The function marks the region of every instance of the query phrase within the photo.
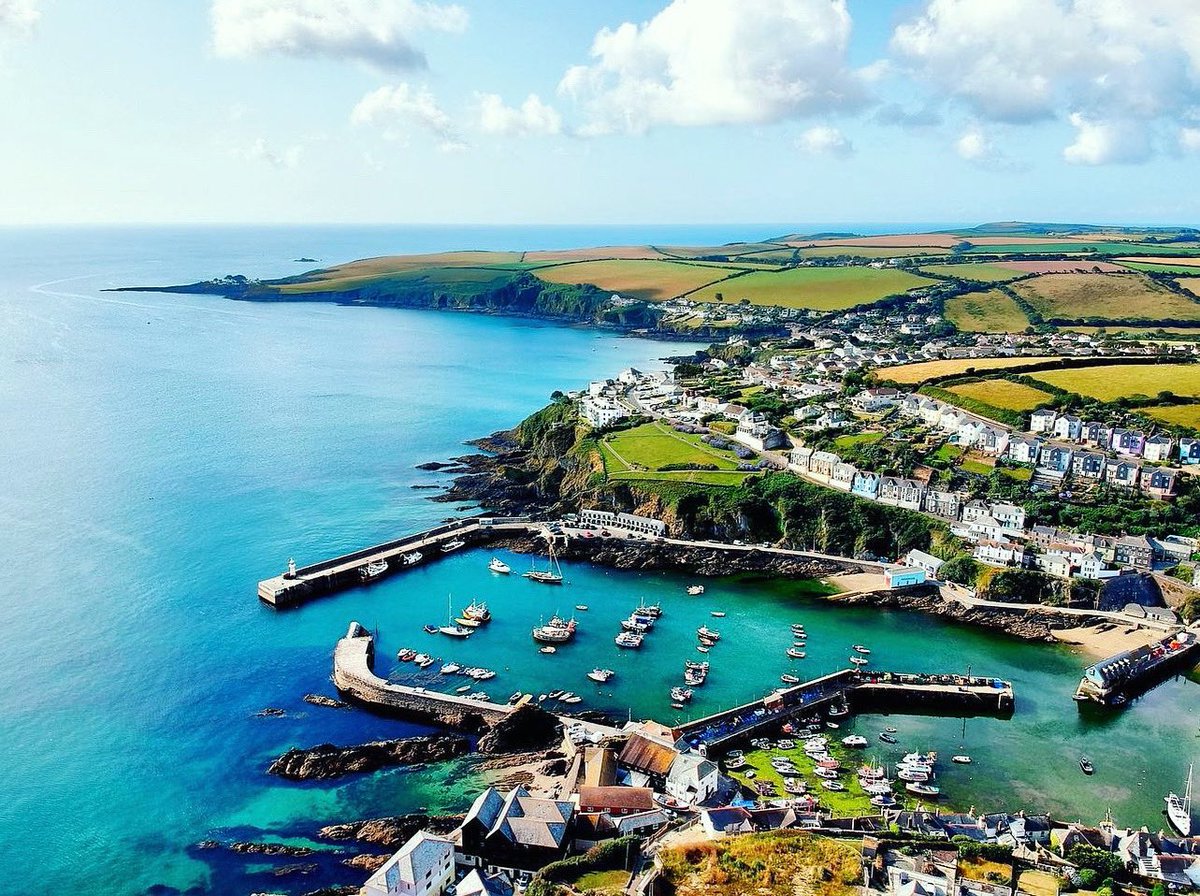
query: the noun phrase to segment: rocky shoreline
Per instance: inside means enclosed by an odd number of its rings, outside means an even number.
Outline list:
[[[296,781],[325,780],[355,773],[372,772],[383,768],[443,761],[465,755],[470,749],[468,738],[448,734],[444,736],[408,738],[341,747],[327,743],[308,748],[294,748],[287,751],[270,764],[267,773]]]

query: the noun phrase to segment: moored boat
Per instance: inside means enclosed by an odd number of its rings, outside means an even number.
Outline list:
[[[358,572],[362,580],[369,581],[383,575],[388,569],[388,562],[384,559],[378,559],[359,568]]]
[[[454,674],[460,671],[463,667],[459,664],[454,662],[449,662],[444,664],[439,671],[441,675],[447,675]]]
[[[715,618],[723,618],[727,615],[725,611],[721,611],[713,610],[710,615]]]
[[[893,735],[887,732],[881,732],[879,735],[879,740],[885,743],[892,744],[897,744],[897,739]]]
[[[553,543],[549,547],[549,563],[547,569],[543,570],[538,569],[531,558],[531,568],[528,572],[523,573],[523,577],[536,583],[556,585],[562,584],[564,579],[555,554]]]
[[[552,654],[556,653],[556,647],[547,645],[540,648],[538,652],[545,654]]]
[[[618,647],[625,648],[641,648],[644,639],[644,635],[634,632],[623,631],[615,637],[615,642]]]
[[[511,567],[497,557],[493,556],[488,564],[488,568],[491,572],[499,574],[506,575],[511,573]]]
[[[437,634],[439,630],[438,626],[430,624],[423,625],[423,630],[428,634]]]
[[[1191,835],[1192,825],[1191,820],[1192,780],[1193,766],[1189,765],[1188,775],[1186,781],[1184,793],[1182,797],[1171,791],[1165,798],[1167,816],[1170,824],[1175,830],[1185,838]]]
[[[868,655],[872,652],[870,649],[860,644],[852,645],[852,649],[858,653],[864,655]]]
[[[849,656],[849,662],[857,666],[865,665],[870,661],[865,658],[857,656]]]
[[[705,585],[694,584],[687,587],[686,591],[688,595],[697,596],[703,594],[705,591]]]
[[[598,683],[606,683],[614,677],[615,673],[612,669],[595,668],[590,672],[586,674],[588,678]]]
[[[443,553],[451,553],[465,547],[466,542],[460,539],[454,539],[444,543],[439,547]]]
[[[485,602],[480,601],[473,599],[470,605],[464,609],[462,615],[463,617],[474,621],[478,624],[485,624],[491,621],[492,615]]]
[[[454,621],[458,626],[473,629],[481,627],[483,623],[478,620],[464,616],[456,617]]]
[[[916,795],[932,797],[937,797],[940,793],[940,787],[922,782],[911,781],[905,784],[905,788],[908,792]]]
[[[971,764],[973,761],[969,755],[959,754],[952,757],[951,761],[960,764]]]
[[[424,556],[420,551],[412,551],[402,555],[401,562],[406,566],[413,566],[420,562]]]
[[[692,688],[680,687],[676,686],[671,689],[670,696],[674,702],[683,703],[691,700],[693,695]]]
[[[409,648],[403,648],[398,652],[397,657],[398,660],[404,662],[409,662],[417,655],[417,651]]]
[[[457,638],[467,638],[473,633],[473,629],[456,624],[443,626],[437,630],[444,635]]]
[[[800,681],[799,677],[794,675],[786,673],[780,676],[780,680],[786,684],[798,684]]]
[[[789,658],[800,659],[804,659],[806,656],[806,652],[793,647],[786,650],[786,654]]]
[[[1087,756],[1082,756],[1079,761],[1079,765],[1082,772],[1086,775],[1092,775],[1094,772],[1094,766]]]
[[[868,742],[864,736],[858,735],[850,735],[841,739],[842,744],[847,747],[858,748],[867,746]]]
[[[709,629],[706,625],[702,625],[697,631],[697,635],[702,639],[715,642],[720,639],[720,635],[719,631]]]
[[[576,627],[574,619],[567,621],[555,614],[548,622],[532,629],[532,636],[535,641],[554,644],[569,642],[574,636]]]
[[[663,613],[661,605],[657,603],[647,605],[643,599],[639,603],[638,607],[634,610],[634,615],[643,616],[653,619],[657,619],[661,617]]]

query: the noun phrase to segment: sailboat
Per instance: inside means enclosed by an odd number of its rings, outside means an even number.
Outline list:
[[[1184,795],[1181,797],[1172,791],[1165,797],[1167,816],[1171,826],[1184,837],[1189,837],[1191,833],[1191,809],[1193,765],[1189,765],[1189,770],[1186,782]]]
[[[452,624],[453,620],[452,605],[452,598],[448,595],[448,612],[447,616],[448,620],[447,625],[441,626],[438,630],[440,633],[448,636],[460,638],[465,638],[469,636],[473,633],[473,629],[456,624]]]
[[[534,582],[544,584],[563,584],[563,576],[555,554],[553,542],[549,546],[549,567],[545,570],[538,570],[535,564],[531,559],[531,569],[522,576]]]

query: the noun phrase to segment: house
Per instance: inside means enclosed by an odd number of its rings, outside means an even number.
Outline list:
[[[811,455],[809,470],[813,476],[825,479],[827,481],[831,479],[834,467],[841,462],[840,457],[832,452],[822,451],[816,451]]]
[[[672,745],[641,733],[635,733],[630,737],[618,757],[618,765],[629,772],[630,782],[635,786],[648,786],[660,789],[664,787],[671,766],[680,754]]]
[[[1114,553],[1114,562],[1119,565],[1142,569],[1151,569],[1153,564],[1154,546],[1146,536],[1123,536],[1116,541]]]
[[[922,568],[903,566],[887,567],[884,571],[885,584],[888,589],[894,589],[925,584],[927,577],[926,571]]]
[[[1145,435],[1141,431],[1116,428],[1111,431],[1109,449],[1117,453],[1132,456],[1138,456],[1142,454],[1145,442]]]
[[[952,520],[958,520],[961,506],[961,498],[954,492],[931,489],[926,492],[924,504],[925,511]]]
[[[727,835],[752,832],[754,828],[752,817],[745,808],[732,806],[719,808],[706,809],[701,812],[701,822],[706,835],[711,839],[716,839]]]
[[[1107,564],[1103,558],[1099,553],[1093,551],[1083,555],[1079,560],[1079,570],[1077,574],[1079,578],[1095,579],[1099,579],[1107,568]]]
[[[1149,462],[1163,462],[1169,459],[1174,447],[1174,440],[1164,435],[1155,435],[1145,440],[1142,453],[1143,458]]]
[[[1018,437],[1010,439],[1007,451],[1008,458],[1014,462],[1032,464],[1036,463],[1042,444],[1040,440],[1035,438]]]
[[[1053,426],[1054,436],[1071,441],[1081,441],[1083,422],[1079,417],[1071,415],[1063,415],[1055,420]]]
[[[696,401],[696,408],[699,413],[704,416],[722,413],[725,409],[727,404],[714,397],[708,396],[699,396]]]
[[[944,561],[932,555],[917,549],[911,549],[902,560],[906,566],[923,569],[929,578],[936,579],[939,571]]]
[[[730,403],[725,406],[721,412],[722,416],[728,419],[736,421],[740,420],[747,412],[747,408],[737,404]]]
[[[1049,575],[1064,578],[1070,577],[1072,567],[1070,561],[1067,557],[1050,554],[1039,554],[1035,559],[1036,567]]]
[[[1179,461],[1181,465],[1191,465],[1200,464],[1200,439],[1188,438],[1182,438],[1179,444]]]
[[[854,405],[863,411],[872,412],[879,411],[894,406],[899,400],[899,391],[893,388],[867,388],[856,394],[851,400]]]
[[[990,456],[1003,456],[1008,448],[1010,435],[1007,430],[985,425],[979,431],[974,443],[977,448],[983,453]]]
[[[1039,473],[1054,478],[1064,478],[1071,469],[1073,455],[1073,451],[1070,447],[1055,445],[1045,445],[1039,454],[1038,469]]]
[[[1119,461],[1108,464],[1105,475],[1106,481],[1115,486],[1130,488],[1136,487],[1140,479],[1141,469],[1139,465],[1128,461]]]
[[[601,397],[589,397],[580,401],[580,413],[589,425],[595,428],[601,428],[612,424],[629,416],[629,412],[623,405],[612,399]]]
[[[760,413],[751,412],[743,415],[739,420],[734,434],[734,438],[750,447],[760,451],[781,447],[787,443],[787,437],[783,431],[771,425],[765,416]]]
[[[533,870],[563,857],[570,838],[574,809],[573,802],[533,797],[523,785],[504,794],[492,786],[479,793],[454,835],[469,863]]]
[[[585,786],[579,789],[578,810],[583,813],[604,813],[617,816],[654,810],[653,791],[648,787],[600,786]]]
[[[844,462],[840,462],[834,466],[830,479],[830,486],[847,492],[851,490],[854,479],[857,473],[857,469],[851,464]]]
[[[980,437],[985,425],[979,421],[968,418],[961,423],[956,433],[956,438],[959,445],[968,446],[974,446]]]
[[[687,752],[678,755],[668,771],[665,787],[667,794],[684,803],[694,805],[702,803],[716,792],[719,781],[718,768],[716,764],[695,753]]]
[[[966,527],[971,537],[978,539],[1004,540],[1012,531],[989,514],[978,517]]]
[[[915,480],[896,477],[884,477],[880,479],[879,502],[914,510],[919,510],[923,503],[924,495],[926,490],[925,486]]]
[[[814,452],[813,449],[805,446],[798,446],[793,448],[789,454],[789,468],[798,472],[808,472],[810,468],[811,459]]]
[[[990,514],[1004,529],[1013,530],[1023,530],[1025,525],[1025,511],[1023,507],[1007,503],[998,503],[990,504]]]
[[[982,501],[977,499],[969,502],[962,507],[962,521],[969,524],[990,515],[988,505]]]
[[[1057,416],[1055,411],[1048,409],[1040,409],[1035,411],[1031,414],[1030,423],[1030,431],[1036,433],[1049,433],[1053,432],[1054,427]]]
[[[876,473],[868,471],[858,471],[854,477],[851,488],[852,494],[870,500],[874,500],[878,497],[880,478]]]
[[[1107,459],[1105,455],[1094,452],[1080,452],[1075,454],[1072,463],[1072,475],[1077,479],[1099,481],[1103,479],[1107,465]]]
[[[1082,435],[1082,441],[1090,446],[1107,449],[1110,443],[1110,432],[1108,427],[1103,423],[1096,421],[1088,421],[1083,424]]]
[[[513,887],[506,875],[502,873],[490,874],[480,874],[479,869],[474,869],[456,885],[455,896],[513,896]]]
[[[994,565],[1012,565],[1017,563],[1023,552],[1018,546],[1012,543],[987,539],[981,539],[977,544],[973,552],[975,559]]]
[[[1175,495],[1177,477],[1174,471],[1167,469],[1156,468],[1145,471],[1141,477],[1141,489],[1153,498],[1162,499]]]
[[[364,896],[440,896],[453,881],[455,873],[455,843],[451,839],[420,831],[414,835],[368,879],[363,889]]]

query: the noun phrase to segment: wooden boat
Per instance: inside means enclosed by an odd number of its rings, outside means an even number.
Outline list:
[[[796,649],[795,647],[787,649],[786,654],[789,658],[800,659],[804,659],[806,656],[806,652]]]

